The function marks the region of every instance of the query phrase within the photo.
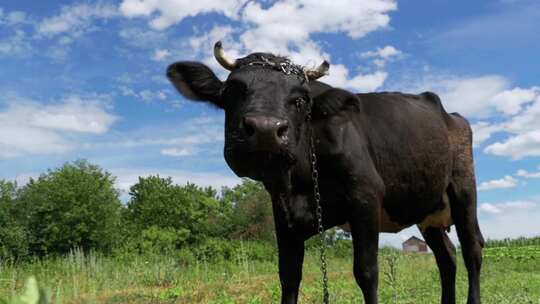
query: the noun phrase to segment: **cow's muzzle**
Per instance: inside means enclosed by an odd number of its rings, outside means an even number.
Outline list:
[[[286,149],[288,142],[288,121],[272,117],[260,116],[245,116],[243,120],[243,126],[251,151],[256,152],[262,152],[277,153]]]

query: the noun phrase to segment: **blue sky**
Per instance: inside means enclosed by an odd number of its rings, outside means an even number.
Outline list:
[[[440,95],[447,110],[460,112],[470,120],[475,133],[475,150],[479,195],[479,215],[484,233],[489,239],[540,234],[540,59],[540,2],[532,0],[425,1],[361,0],[308,1],[304,0],[260,1],[224,0],[177,1],[173,0],[73,1],[39,1],[19,0],[0,3],[0,177],[25,182],[28,178],[72,160],[84,158],[100,165],[118,177],[118,187],[125,191],[141,175],[155,174],[170,175],[179,183],[190,181],[203,185],[234,185],[239,181],[227,167],[222,157],[223,135],[223,113],[204,105],[190,103],[177,94],[164,77],[165,66],[177,60],[199,60],[208,64],[223,78],[226,74],[212,58],[211,47],[215,41],[222,40],[228,53],[238,57],[254,51],[268,51],[290,56],[298,64],[315,65],[325,58],[331,62],[330,76],[321,80],[358,92],[391,90],[415,93],[431,90]],[[396,236],[385,235],[382,241],[394,244],[417,231],[409,229]]]

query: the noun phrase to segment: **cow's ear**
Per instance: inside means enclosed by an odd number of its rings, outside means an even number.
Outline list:
[[[202,63],[196,62],[178,62],[169,66],[167,70],[167,77],[181,94],[187,98],[196,101],[207,101],[220,108],[223,108],[223,101],[221,98],[221,90],[223,82],[219,80],[212,70]]]

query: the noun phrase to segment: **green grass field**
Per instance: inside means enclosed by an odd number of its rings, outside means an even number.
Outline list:
[[[240,254],[230,260],[200,261],[192,259],[188,262],[179,253],[157,256],[118,255],[114,258],[91,254],[86,256],[78,251],[64,258],[50,259],[19,264],[0,264],[0,298],[9,299],[20,293],[27,278],[32,275],[51,293],[52,303],[262,303],[278,303],[280,292],[275,257],[264,261],[253,261]],[[540,304],[540,246],[488,248],[484,250],[484,261],[482,275],[482,291],[483,303],[493,303]],[[432,254],[405,254],[392,250],[382,250],[380,257],[380,303],[439,303],[439,275]],[[336,255],[331,252],[329,258],[330,282],[332,303],[362,303],[360,291],[352,275],[352,259],[345,254]],[[320,273],[316,252],[308,251],[304,267],[304,277],[301,289],[301,303],[320,303],[321,294]],[[467,283],[465,267],[460,259],[457,280],[458,303],[465,303]]]

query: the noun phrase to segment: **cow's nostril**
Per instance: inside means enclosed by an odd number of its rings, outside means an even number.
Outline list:
[[[277,137],[283,139],[287,137],[288,127],[289,126],[285,123],[286,124],[279,125],[277,132]]]
[[[252,121],[248,119],[244,119],[243,122],[243,124],[244,130],[247,136],[250,137],[254,135],[255,133],[255,129],[253,125],[253,121]]]

